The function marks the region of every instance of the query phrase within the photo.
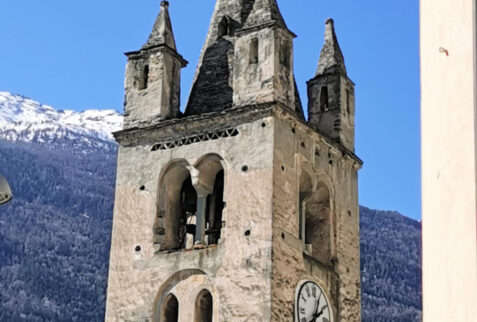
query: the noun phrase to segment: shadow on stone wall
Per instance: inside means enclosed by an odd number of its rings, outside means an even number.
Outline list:
[[[228,54],[233,51],[233,44],[228,40],[221,38],[205,50],[203,61],[197,78],[193,86],[185,114],[190,115],[219,111],[223,110],[232,106],[233,98],[233,90],[229,83],[230,73]]]

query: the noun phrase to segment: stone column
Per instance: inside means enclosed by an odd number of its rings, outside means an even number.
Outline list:
[[[205,247],[205,232],[206,216],[207,198],[208,194],[198,194],[197,201],[197,210],[196,231],[194,245],[197,246],[201,245]]]

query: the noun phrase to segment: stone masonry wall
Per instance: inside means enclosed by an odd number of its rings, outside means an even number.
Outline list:
[[[334,321],[360,322],[359,220],[357,193],[357,172],[359,165],[355,160],[345,155],[335,146],[308,127],[290,117],[283,115],[275,119],[274,179],[273,188],[273,229],[272,308],[271,321],[292,321],[295,316],[295,290],[299,282],[305,279],[315,280],[328,295],[335,317]],[[330,191],[331,233],[331,260],[327,263],[321,263],[306,254],[303,243],[299,238],[299,222],[298,197],[300,173],[304,170],[312,174],[315,188],[318,183],[327,185]]]
[[[126,68],[125,87],[125,127],[130,127],[137,126],[138,123],[150,123],[154,120],[170,118],[176,117],[179,113],[180,99],[180,71],[181,67],[180,63],[176,57],[169,53],[164,53],[164,50],[159,50],[150,55],[129,60]],[[147,88],[143,89],[138,88],[142,76],[145,65],[149,68],[147,84]]]
[[[270,321],[271,301],[271,258],[273,163],[273,124],[271,116],[237,126],[240,135],[192,144],[166,150],[151,151],[152,143],[138,143],[120,147],[119,154],[108,291],[106,321],[157,321],[156,307],[167,293],[173,293],[179,300],[179,322],[191,322],[193,316],[195,296],[204,288],[209,290],[214,300],[214,321]],[[202,156],[213,153],[224,158],[225,179],[224,200],[226,204],[223,219],[225,223],[219,245],[200,250],[191,250],[166,253],[155,253],[153,245],[153,227],[157,212],[156,203],[159,177],[164,167],[173,160],[183,159],[193,166]],[[211,127],[204,121],[204,131]],[[137,245],[142,249],[137,252]]]

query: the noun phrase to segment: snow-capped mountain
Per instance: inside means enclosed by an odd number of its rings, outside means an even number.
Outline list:
[[[12,94],[8,92],[0,92],[0,139],[14,142],[18,141],[25,142],[54,144],[75,142],[74,145],[79,144],[88,146],[97,147],[103,143],[109,143],[113,141],[112,132],[121,130],[123,117],[117,112],[113,110],[88,110],[81,112],[77,112],[70,110],[58,110],[20,95]]]

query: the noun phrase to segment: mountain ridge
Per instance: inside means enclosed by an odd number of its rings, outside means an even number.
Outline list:
[[[14,142],[18,141],[40,143],[50,143],[65,138],[71,140],[82,140],[87,144],[91,137],[99,139],[102,141],[113,141],[112,133],[121,129],[122,125],[122,118],[121,114],[113,110],[85,110],[81,112],[77,112],[72,110],[58,110],[48,105],[44,105],[25,96],[14,94],[7,92],[0,92],[0,138],[9,141]]]

